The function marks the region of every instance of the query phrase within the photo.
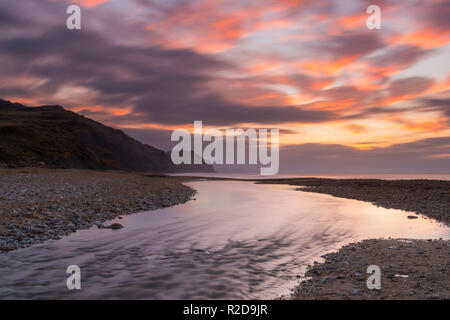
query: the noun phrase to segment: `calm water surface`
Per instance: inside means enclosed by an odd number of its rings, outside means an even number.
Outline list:
[[[298,178],[308,178],[312,177],[319,178],[344,179],[373,179],[396,180],[406,179],[405,180],[417,179],[440,180],[450,180],[450,173],[441,173],[419,174],[343,174],[301,174],[290,173],[288,174],[284,173],[267,176],[263,176],[257,173],[238,173],[220,172],[204,173],[201,172],[197,173],[187,173],[171,174],[177,176],[190,176],[213,177],[219,177],[241,179],[275,179]]]
[[[388,237],[411,238],[450,238],[450,229],[429,219],[422,218],[411,220],[407,218],[408,213],[398,210],[378,208],[370,204],[354,200],[341,199],[326,195],[294,191],[292,187],[281,185],[256,185],[250,182],[196,181],[187,184],[198,190],[197,200],[175,207],[127,216],[117,221],[125,226],[122,230],[114,230],[93,228],[80,231],[62,239],[0,255],[0,298],[69,299],[215,299],[253,299],[272,298],[287,294],[298,281],[295,276],[304,272],[307,265],[320,258],[324,253],[332,251],[349,242],[369,238]],[[73,264],[81,266],[82,289],[78,291],[66,290],[66,267]]]

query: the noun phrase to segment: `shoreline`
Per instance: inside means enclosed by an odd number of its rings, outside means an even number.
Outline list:
[[[161,175],[154,175],[146,173],[135,173],[115,171],[100,171],[69,169],[20,168],[22,169],[0,169],[0,175],[2,182],[0,186],[0,252],[8,252],[16,249],[23,248],[52,239],[57,240],[78,230],[90,228],[95,225],[102,228],[104,222],[125,215],[167,207],[187,202],[196,194],[195,190],[182,184],[183,179]],[[120,228],[120,224],[111,228]]]
[[[353,299],[362,300],[397,299],[450,299],[450,240],[388,239],[368,239],[345,245],[335,252],[324,255],[325,261],[308,267],[304,279],[294,289],[294,293],[287,299],[302,300],[329,300]],[[296,186],[298,191],[327,194],[335,197],[358,200],[389,209],[398,209],[413,213],[408,218],[413,219],[419,214],[450,227],[450,180],[422,180],[418,179],[404,180],[351,179],[305,178],[271,179],[245,179],[213,178],[209,180],[239,180],[252,181],[259,184],[284,184]],[[367,290],[366,281],[369,276],[366,272],[368,265],[377,264],[381,270],[381,290]]]
[[[450,300],[450,240],[385,239],[369,239],[355,243],[351,243],[341,247],[338,251],[324,255],[325,262],[310,265],[305,274],[306,279],[299,283],[290,298],[296,300],[411,300]],[[377,265],[381,271],[381,289],[368,290],[366,281],[370,275],[366,272],[369,265]]]
[[[18,169],[0,169],[1,182],[0,189],[0,253],[26,247],[52,239],[59,239],[76,231],[94,226],[102,227],[105,222],[124,215],[182,204],[192,199],[197,192],[181,182],[203,180],[247,181],[266,184],[286,184],[298,187],[300,191],[324,193],[337,197],[360,200],[384,207],[407,210],[423,215],[449,225],[449,213],[450,181],[426,180],[325,179],[321,178],[263,179],[208,178],[195,176],[167,176],[163,174],[135,173],[115,171],[98,171],[67,169],[22,168]],[[298,284],[291,299],[450,299],[450,279],[448,266],[450,262],[450,240],[433,240],[369,239],[343,246],[338,251],[324,255],[325,261],[307,267],[306,278]],[[367,265],[379,265],[382,271],[382,290],[368,290],[365,285]],[[408,278],[396,277],[395,274],[408,275]]]
[[[345,245],[336,252],[324,255],[324,262],[308,266],[304,280],[299,283],[290,298],[297,300],[328,300],[355,299],[359,300],[410,299],[427,299],[450,300],[450,240],[388,239],[367,239],[359,242]],[[394,180],[358,179],[292,178],[294,179],[279,179],[259,180],[255,183],[270,184],[285,184],[296,186],[298,191],[321,193],[337,197],[357,200],[366,202],[389,209],[398,209],[425,216],[450,227],[450,181],[440,180]],[[369,290],[366,285],[366,281],[369,276],[366,272],[369,265],[378,265],[381,270],[381,290]],[[407,218],[414,219],[417,215],[411,215]]]

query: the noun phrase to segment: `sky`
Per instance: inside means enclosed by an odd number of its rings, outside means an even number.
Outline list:
[[[450,172],[450,0],[378,0],[257,0],[28,0],[14,1],[0,0],[0,98],[31,105],[56,104],[122,130],[141,141],[166,150],[171,148],[170,133],[179,128],[192,129],[194,120],[202,120],[204,128],[280,128],[280,172]],[[66,9],[71,3],[81,6],[81,30],[68,30]],[[381,29],[367,29],[368,5],[378,5],[381,10]]]

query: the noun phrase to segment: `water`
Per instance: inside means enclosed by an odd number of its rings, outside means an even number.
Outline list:
[[[223,178],[246,179],[278,179],[314,177],[317,178],[346,179],[373,179],[396,180],[426,179],[431,180],[450,180],[450,173],[440,173],[418,174],[407,174],[403,173],[397,174],[388,174],[390,173],[383,174],[379,173],[373,174],[324,174],[284,173],[277,174],[275,175],[265,176],[255,173],[241,173],[219,172],[208,172],[204,173],[200,172],[196,173],[186,173],[172,174],[176,176],[198,176],[208,178]]]
[[[336,198],[326,195],[294,191],[292,187],[283,185],[256,185],[250,182],[220,181],[196,181],[188,184],[198,190],[197,200],[175,207],[131,215],[117,221],[125,226],[122,230],[114,230],[93,228],[80,231],[62,239],[0,255],[0,298],[53,299],[238,299],[269,299],[288,294],[298,281],[295,276],[304,272],[307,266],[326,252],[334,251],[346,243],[367,238],[389,237],[410,238],[450,238],[450,229],[429,219],[421,217],[413,220],[407,219],[408,213],[397,210],[379,208],[360,201]],[[66,267],[73,264],[81,266],[82,290],[69,291],[66,287]]]

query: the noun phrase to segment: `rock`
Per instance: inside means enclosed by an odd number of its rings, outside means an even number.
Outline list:
[[[419,217],[417,216],[408,215],[407,218],[410,219],[416,219]]]
[[[113,224],[106,226],[102,226],[103,228],[107,228],[115,230],[122,229],[123,227],[124,226],[118,223],[113,223]]]

